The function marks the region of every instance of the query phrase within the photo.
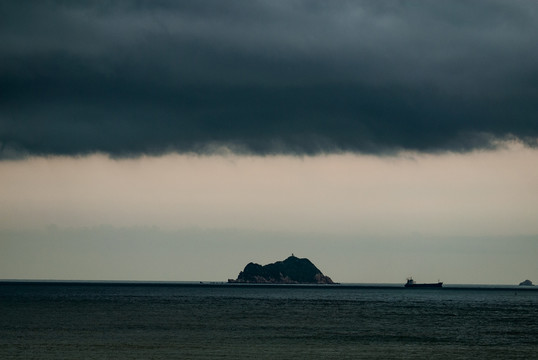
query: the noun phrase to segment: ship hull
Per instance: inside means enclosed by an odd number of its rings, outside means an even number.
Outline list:
[[[413,284],[405,284],[404,286],[407,288],[441,288],[443,284],[442,282],[437,282],[439,283],[431,283]]]

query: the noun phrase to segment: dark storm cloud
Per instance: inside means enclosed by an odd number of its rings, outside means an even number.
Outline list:
[[[382,153],[412,150],[427,152],[460,151],[494,147],[499,140],[516,139],[535,147],[538,131],[538,2],[524,1],[193,1],[66,2],[62,1],[5,1],[0,3],[0,156],[6,158],[28,154],[58,154],[75,155],[101,151],[118,157],[172,151],[205,153],[224,146],[240,153],[273,154],[311,154],[346,151],[370,153]]]

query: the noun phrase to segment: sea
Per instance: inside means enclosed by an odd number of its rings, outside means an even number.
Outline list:
[[[349,284],[312,286],[290,285],[250,285],[215,283],[102,282],[32,282],[2,281],[0,285],[0,359],[538,359],[538,292],[536,287],[486,286],[447,286],[441,289],[405,289],[403,285]]]

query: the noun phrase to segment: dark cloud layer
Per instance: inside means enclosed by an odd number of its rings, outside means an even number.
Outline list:
[[[403,150],[428,152],[461,151],[494,147],[500,140],[515,139],[535,147],[538,131],[538,3],[530,1],[231,1],[193,1],[66,2],[62,1],[2,1],[0,5],[0,157],[8,158],[25,154],[53,154],[72,155],[104,152],[116,156],[134,156],[145,153],[158,154],[170,151],[205,153],[226,147],[240,153],[271,154],[310,154],[345,151],[369,153],[391,153]]]

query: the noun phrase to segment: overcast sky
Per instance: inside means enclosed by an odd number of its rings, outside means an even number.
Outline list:
[[[250,261],[264,263],[281,260],[291,254],[307,257],[337,282],[403,282],[409,274],[422,281],[444,280],[448,283],[517,283],[527,278],[538,282],[538,149],[538,3],[530,1],[195,1],[128,1],[118,2],[2,1],[0,9],[0,278],[187,280],[225,280],[236,275]]]

